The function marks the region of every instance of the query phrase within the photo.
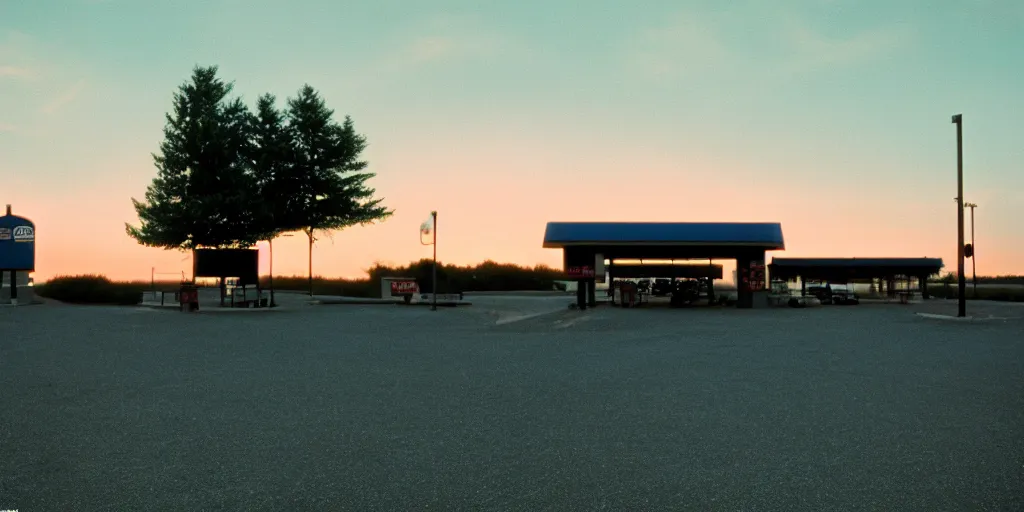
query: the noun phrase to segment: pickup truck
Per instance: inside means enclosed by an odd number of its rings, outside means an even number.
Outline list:
[[[845,305],[855,305],[859,304],[859,298],[855,293],[852,285],[835,285],[828,284],[824,285],[813,285],[806,288],[808,294],[812,295],[820,300],[822,304]]]

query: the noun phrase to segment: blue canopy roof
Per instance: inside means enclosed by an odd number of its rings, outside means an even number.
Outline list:
[[[721,245],[762,247],[768,250],[783,250],[784,246],[781,224],[777,223],[653,223],[601,222],[549,222],[546,229],[543,248],[562,248],[567,246],[594,245]]]

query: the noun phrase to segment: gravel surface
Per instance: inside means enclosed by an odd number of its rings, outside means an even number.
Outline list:
[[[1024,318],[965,323],[926,320],[914,314],[915,306],[881,305],[761,310],[709,309],[566,310],[566,299],[480,297],[472,307],[437,310],[397,306],[302,306],[242,314],[186,314],[137,308],[46,306],[0,309],[0,510],[669,510],[1020,510],[1024,505]],[[496,325],[499,318],[525,318]]]

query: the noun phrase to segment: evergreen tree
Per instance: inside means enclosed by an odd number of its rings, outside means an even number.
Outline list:
[[[233,86],[219,79],[215,67],[195,67],[190,81],[180,86],[173,100],[173,112],[166,115],[165,139],[160,146],[161,155],[153,155],[158,175],[147,189],[144,202],[132,199],[140,221],[138,228],[126,223],[127,234],[145,246],[187,250],[198,248],[248,247],[265,237],[255,206],[258,192],[248,157],[253,154],[250,137],[253,116],[239,99],[228,100]]]
[[[312,251],[317,231],[329,232],[360,224],[366,224],[389,217],[393,212],[382,205],[382,199],[374,199],[375,190],[366,184],[375,174],[364,171],[368,164],[359,158],[366,145],[366,139],[355,131],[352,120],[347,116],[341,126],[333,120],[334,112],[328,108],[316,90],[307,84],[299,92],[296,98],[289,99],[286,116],[293,146],[292,165],[288,172],[288,190],[294,193],[288,199],[286,209],[289,215],[278,224],[285,230],[302,230],[309,240],[309,291],[312,296]]]
[[[252,154],[251,161],[259,197],[257,215],[270,249],[270,270],[269,277],[271,306],[274,306],[273,265],[273,240],[283,232],[296,229],[286,229],[293,224],[289,222],[288,199],[296,193],[290,171],[293,165],[291,132],[286,127],[283,114],[276,106],[276,98],[268,93],[258,98],[252,129]]]

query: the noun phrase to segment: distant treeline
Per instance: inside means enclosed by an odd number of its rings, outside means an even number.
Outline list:
[[[530,267],[506,263],[499,263],[489,260],[474,266],[463,266],[439,264],[437,270],[438,293],[453,293],[479,291],[550,291],[559,288],[559,280],[564,278],[562,271],[543,265]],[[423,293],[432,293],[432,260],[424,259],[402,266],[392,266],[377,264],[367,270],[367,277],[360,279],[332,279],[319,277],[314,280],[314,294],[368,297],[379,297],[381,293],[381,279],[385,277],[403,277],[415,279]],[[290,290],[305,291],[308,287],[307,277],[292,276],[288,277],[274,277],[274,289],[279,290]],[[260,279],[262,288],[269,288],[269,279],[265,276]]]
[[[1001,275],[997,276],[978,276],[976,281],[980,284],[1001,285],[1024,285],[1024,276],[1020,275]],[[946,273],[939,279],[936,281],[943,282],[948,282],[952,283],[957,281],[957,274],[953,272]],[[967,275],[967,280],[971,281],[971,276]]]
[[[560,281],[565,278],[561,271],[544,265],[526,266],[486,261],[475,266],[439,265],[437,275],[439,293],[451,293],[481,291],[548,291],[562,288]],[[115,304],[137,304],[141,299],[141,293],[154,287],[154,283],[147,281],[116,282],[101,276],[87,275],[83,276],[60,276],[36,285],[35,290],[39,296],[72,303]],[[367,270],[367,277],[354,279],[315,277],[313,289],[316,295],[338,295],[358,297],[379,297],[381,293],[381,277],[406,277],[416,279],[424,293],[432,292],[432,262],[425,259],[402,266],[375,265]],[[978,289],[978,299],[1024,301],[1024,290],[1012,288]],[[284,291],[308,292],[308,278],[304,276],[274,277],[274,289]],[[989,285],[1024,285],[1024,276],[978,277],[978,283]],[[933,286],[929,287],[932,294],[941,297],[955,295],[955,286]],[[168,290],[176,288],[179,282],[155,282],[157,289]],[[949,273],[935,281],[951,285],[956,282],[956,275]],[[263,276],[260,283],[264,289],[269,288],[269,277]],[[974,298],[970,289],[968,297]]]
[[[454,293],[472,291],[548,291],[558,289],[563,275],[561,271],[542,265],[532,267],[486,261],[475,266],[437,265],[438,293]],[[181,283],[174,281],[163,281],[154,283],[147,281],[112,281],[103,276],[91,275],[59,276],[36,285],[35,291],[39,296],[70,303],[131,305],[140,303],[142,292],[150,289],[173,290]],[[406,277],[416,279],[423,293],[432,293],[432,262],[425,259],[402,266],[375,265],[367,270],[367,277],[358,279],[314,277],[313,292],[318,295],[338,295],[358,297],[379,297],[381,293],[381,277]],[[308,278],[304,276],[278,277],[273,278],[275,290],[308,292]],[[262,276],[261,287],[269,289],[269,277]]]

